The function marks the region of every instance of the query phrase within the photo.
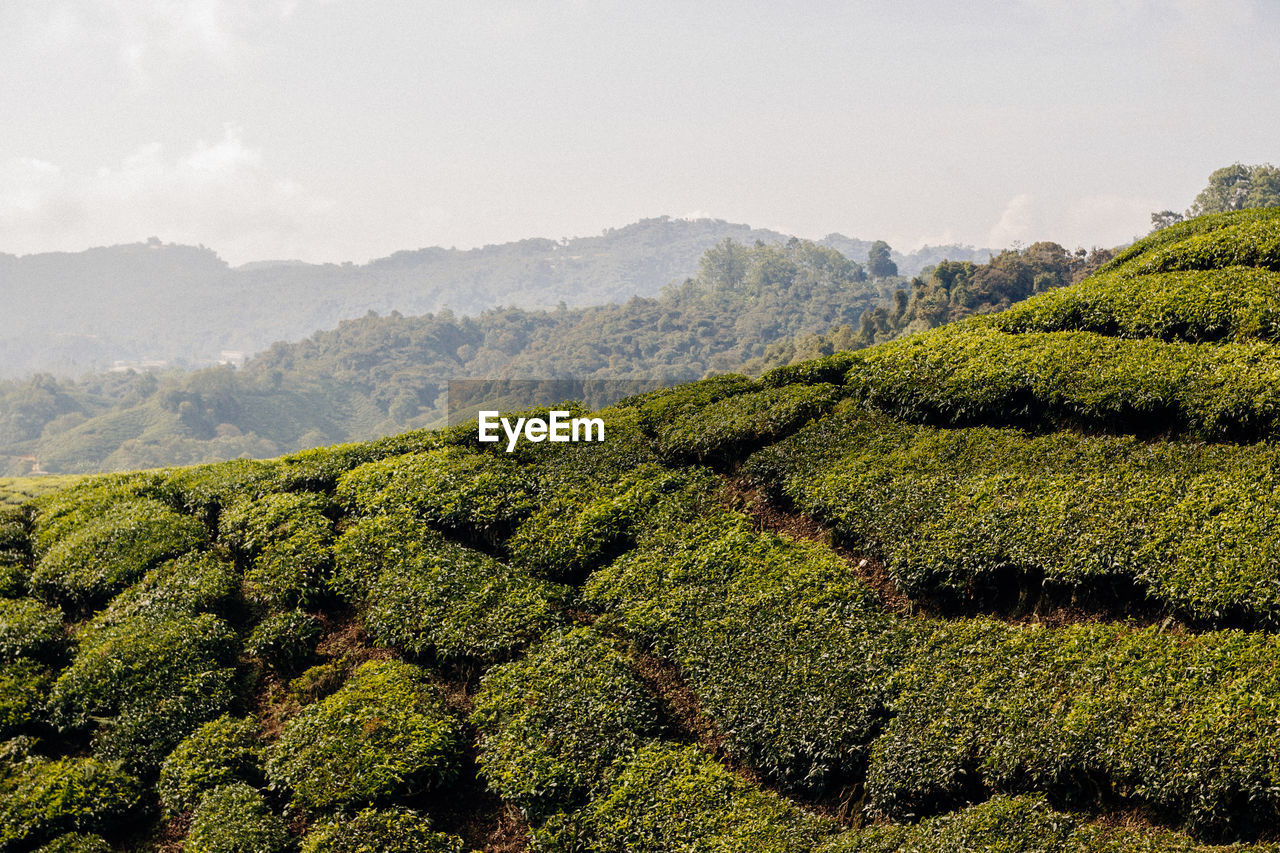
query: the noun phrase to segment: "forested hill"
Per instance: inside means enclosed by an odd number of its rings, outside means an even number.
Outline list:
[[[863,267],[829,248],[797,239],[769,246],[724,241],[702,255],[695,277],[669,287],[657,298],[633,298],[622,304],[546,310],[494,309],[469,318],[445,311],[419,316],[365,316],[293,344],[276,344],[238,370],[219,368],[170,375],[102,373],[74,383],[47,377],[0,384],[0,452],[9,462],[0,472],[26,473],[37,459],[45,472],[80,472],[152,467],[249,456],[261,458],[320,444],[369,438],[442,421],[446,381],[452,378],[506,378],[643,379],[668,385],[753,364],[761,367],[825,351],[811,342],[829,332],[861,328],[868,334],[855,347],[1003,306],[1041,290],[1069,283],[1086,268],[1086,260],[1048,242],[1000,254],[987,265],[947,261],[913,284],[900,276],[869,276]]]
[[[600,411],[604,440],[573,443],[522,441],[509,451],[477,440],[476,424],[306,451],[283,458],[91,477],[0,514],[0,853],[249,852],[266,853],[690,853],[1278,853],[1280,834],[1280,208],[1202,217],[1152,234],[1081,283],[899,340],[747,376],[724,375],[632,397]]]
[[[254,353],[279,340],[295,340],[370,311],[415,315],[449,309],[460,314],[476,314],[495,307],[551,308],[562,302],[572,307],[624,301],[634,296],[656,296],[663,285],[693,275],[702,253],[725,238],[747,243],[784,241],[787,235],[712,219],[678,220],[664,217],[648,219],[592,237],[559,240],[533,239],[463,251],[441,248],[404,251],[361,265],[258,262],[231,269],[211,249],[164,244],[159,240],[74,253],[52,253],[18,257],[0,254],[0,289],[5,303],[0,328],[0,379],[49,372],[68,377],[143,360],[199,366],[217,363],[225,352]],[[907,275],[942,256],[986,260],[988,251],[954,246],[890,256]],[[854,260],[865,260],[874,243],[829,235]]]

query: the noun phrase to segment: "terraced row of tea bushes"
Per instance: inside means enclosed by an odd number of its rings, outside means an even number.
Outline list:
[[[1196,342],[1264,340],[1273,342],[1280,339],[1280,273],[1252,268],[1230,268],[1206,271],[1168,273],[1130,277],[1122,273],[1094,276],[1072,287],[1050,290],[980,322],[1006,333],[1084,331],[1110,336]]]
[[[1007,334],[979,326],[959,324],[854,353],[846,378],[845,393],[865,404],[909,420],[958,425],[985,424],[1078,425],[1101,429],[1145,433],[1183,432],[1206,439],[1254,440],[1280,434],[1280,351],[1267,344],[1194,344],[1112,338],[1085,332]]]
[[[364,609],[364,623],[371,636],[382,645],[399,648],[415,656],[430,655],[439,660],[467,659],[488,662],[506,657],[559,621],[559,609],[568,597],[568,588],[536,579],[524,571],[482,553],[440,538],[423,544],[414,555],[388,563],[372,585]]]
[[[843,833],[815,847],[815,853],[972,853],[976,851],[999,851],[1003,853],[1212,853],[1225,848],[1199,844],[1182,834],[1161,830],[1088,821],[1052,808],[1043,798],[1027,796],[1013,797],[998,795],[985,802],[911,825],[876,824]],[[1255,844],[1227,847],[1233,853],[1275,853],[1275,844]]]
[[[677,661],[704,710],[721,726],[729,750],[785,784],[817,791],[858,781],[865,766],[870,806],[893,816],[927,814],[993,791],[1048,791],[1088,805],[1120,797],[1209,836],[1234,831],[1248,836],[1280,819],[1280,752],[1280,638],[1224,630],[1188,637],[1115,625],[1015,626],[983,619],[938,620],[892,618],[879,610],[848,567],[818,546],[790,543],[729,521],[702,522],[647,541],[590,578],[585,599],[618,615],[619,625]]]
[[[834,384],[784,386],[743,393],[710,403],[673,421],[661,425],[657,431],[657,445],[663,456],[675,460],[711,464],[725,464],[794,430],[831,409],[842,395]]]
[[[1139,273],[1215,269],[1234,266],[1251,266],[1280,270],[1280,217],[1273,208],[1231,222],[1220,228],[1204,230],[1180,240],[1172,241],[1146,251],[1125,265],[1126,269]]]
[[[1259,244],[1254,235],[1273,233],[1280,220],[1276,208],[1246,210],[1200,216],[1160,230],[1136,242],[1120,252],[1098,272],[1102,274],[1122,270],[1130,274],[1154,271],[1140,268],[1149,260],[1156,257],[1175,261],[1184,252],[1177,247],[1190,243],[1194,246],[1201,245],[1207,240],[1215,242],[1226,250],[1216,264],[1212,258],[1205,258],[1206,266],[1181,266],[1180,269],[1205,269],[1241,265],[1232,258],[1249,251],[1249,246]],[[1267,264],[1249,264],[1263,266]]]
[[[676,661],[702,707],[718,723],[728,751],[787,786],[821,792],[859,776],[865,764],[866,749],[884,714],[884,677],[900,662],[906,638],[876,605],[873,597],[846,563],[828,550],[753,531],[742,516],[725,513],[661,531],[591,577],[583,598],[641,642]]]
[[[1280,755],[1274,747],[1280,734],[1280,639],[1270,635],[1224,632],[1185,636],[1092,623],[1049,629],[975,620],[935,623],[932,634],[923,636],[913,662],[897,671],[889,683],[891,720],[874,744],[866,788],[877,810],[894,815],[928,813],[982,791],[1044,791],[1084,804],[1118,796],[1208,836],[1247,837],[1274,826],[1280,817]]]
[[[328,500],[320,495],[285,492],[234,502],[221,514],[220,525],[223,541],[229,544],[246,565],[243,577],[244,596],[249,603],[268,609],[288,608],[313,602],[320,595],[332,561],[332,523],[325,513],[329,508]]]
[[[1280,452],[1271,444],[1243,446],[1172,442],[1142,442],[1126,437],[1086,436],[1064,431],[1036,437],[1010,428],[943,429],[914,425],[848,408],[753,457],[745,467],[751,479],[834,529],[841,544],[881,559],[898,585],[912,595],[950,605],[986,604],[1011,591],[1037,596],[1045,586],[1103,606],[1126,606],[1134,602],[1112,595],[1146,598],[1204,625],[1236,620],[1268,624],[1280,616]]]
[[[64,833],[90,833],[113,829],[137,806],[141,798],[141,790],[137,780],[108,763],[91,758],[71,758],[52,760],[9,754],[0,759],[0,852],[7,853],[31,849]]]
[[[588,627],[552,633],[522,658],[491,669],[484,677],[474,701],[471,721],[480,734],[482,777],[503,799],[516,804],[534,821],[543,821],[555,812],[577,808],[596,787],[614,761],[631,756],[642,745],[659,734],[659,707],[624,655]]]

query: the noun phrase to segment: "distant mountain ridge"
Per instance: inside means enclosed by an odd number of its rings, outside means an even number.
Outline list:
[[[150,360],[192,367],[213,364],[238,354],[260,351],[277,341],[298,339],[370,312],[416,315],[447,310],[470,315],[499,306],[533,309],[623,302],[635,296],[656,296],[665,285],[694,275],[703,252],[723,240],[774,243],[789,239],[789,234],[711,219],[684,220],[657,216],[594,236],[557,240],[534,238],[464,251],[437,247],[403,251],[363,264],[313,264],[292,260],[260,261],[231,267],[209,248],[166,244],[154,238],[144,243],[22,256],[0,254],[0,289],[7,309],[0,337],[0,378],[16,378],[43,371],[70,377]],[[952,260],[985,260],[990,250],[955,247],[927,247],[913,254],[893,254],[901,274],[910,275],[945,256]],[[833,234],[819,241],[861,262],[873,243]]]

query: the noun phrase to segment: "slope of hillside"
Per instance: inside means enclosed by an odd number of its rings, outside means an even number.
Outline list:
[[[1273,633],[1280,576],[1271,382],[1247,383],[1240,365],[1264,363],[1273,348],[1235,292],[1189,291],[1180,277],[1188,268],[1223,286],[1279,264],[1280,209],[1204,218],[1145,240],[1087,283],[948,330],[747,377],[727,375],[634,397],[602,411],[603,443],[519,443],[513,453],[477,441],[475,424],[253,461],[88,478],[6,514],[0,528],[0,850],[251,850],[836,851],[1150,851],[1280,851],[1280,639]],[[1133,281],[1181,294],[1166,325],[1184,333],[1143,338],[1143,309],[1126,298]],[[1202,304],[1222,305],[1212,335],[1198,336]],[[1084,329],[1099,310],[1113,320]]]
[[[209,248],[165,244],[154,238],[146,243],[17,257],[0,253],[0,290],[5,294],[6,324],[0,330],[0,379],[40,372],[74,375],[147,360],[201,366],[219,362],[226,352],[253,353],[281,340],[295,340],[370,312],[416,315],[449,310],[472,315],[501,305],[532,309],[600,304],[656,295],[663,286],[694,274],[701,254],[726,238],[745,243],[786,241],[788,235],[719,220],[675,220],[661,216],[606,231],[598,236],[559,240],[533,239],[469,250],[432,248],[401,252],[363,264],[252,263],[232,269]],[[985,260],[989,252],[968,247],[928,247],[912,255],[896,255],[902,274],[912,275],[940,252],[954,259]],[[872,243],[832,235],[828,238],[863,261]]]

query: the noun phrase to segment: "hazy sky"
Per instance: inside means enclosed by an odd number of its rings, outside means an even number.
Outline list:
[[[711,216],[816,238],[834,231],[910,249],[924,242],[956,241],[995,247],[1047,238],[1074,246],[1113,245],[1146,231],[1152,209],[1186,208],[1213,168],[1233,162],[1280,162],[1280,3],[1273,0],[988,0],[984,2],[591,2],[367,0],[1,0],[0,16],[0,251],[21,254],[159,238],[208,245],[232,263],[268,258],[362,261],[405,248],[438,245],[466,247],[521,238],[589,235],[648,216]]]

